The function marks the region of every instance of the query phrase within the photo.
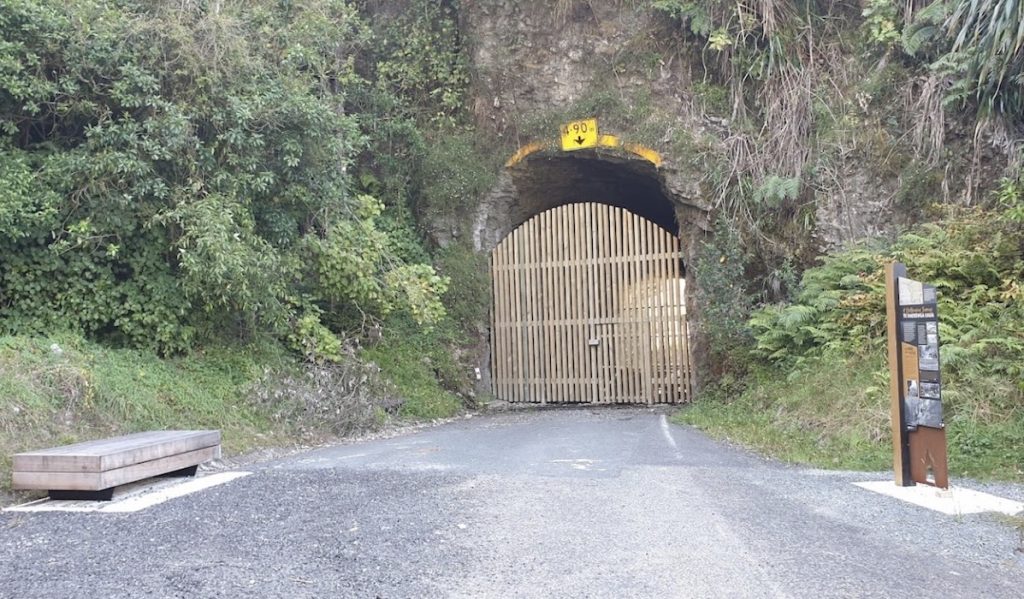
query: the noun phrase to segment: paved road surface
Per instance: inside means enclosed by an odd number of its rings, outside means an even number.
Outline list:
[[[933,597],[1024,597],[1024,563],[1016,530],[990,516],[948,517],[855,487],[853,481],[880,478],[879,474],[835,473],[784,466],[711,441],[694,430],[668,424],[661,411],[641,409],[519,411],[477,417],[399,437],[324,449],[256,466],[253,475],[132,514],[6,513],[0,516],[0,597],[289,597]]]

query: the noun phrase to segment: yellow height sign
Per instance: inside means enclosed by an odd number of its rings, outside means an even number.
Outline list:
[[[561,150],[568,151],[597,147],[598,143],[598,127],[596,118],[574,121],[566,124],[561,127]]]

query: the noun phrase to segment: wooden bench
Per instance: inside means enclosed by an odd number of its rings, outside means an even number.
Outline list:
[[[156,476],[193,476],[199,464],[220,457],[220,430],[201,430],[197,431],[155,431],[134,434],[13,455],[13,488],[25,490],[47,490],[51,499],[79,499],[110,500],[116,486]]]

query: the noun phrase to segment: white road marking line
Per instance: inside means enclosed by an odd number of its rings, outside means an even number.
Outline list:
[[[200,491],[250,475],[252,472],[237,471],[217,473],[191,480],[184,483],[154,492],[129,498],[100,509],[101,512],[116,513],[124,513],[140,511],[166,501]]]
[[[951,487],[948,491],[925,485],[918,485],[907,487],[898,486],[892,481],[868,481],[852,483],[864,489],[899,499],[903,501],[949,515],[959,515],[989,512],[997,512],[1012,516],[1024,512],[1024,503],[961,487]]]
[[[671,434],[670,426],[666,415],[662,414],[660,420],[661,428],[663,435],[674,450],[678,450],[677,443]]]
[[[128,513],[137,512],[170,500],[226,483],[253,474],[245,471],[232,471],[212,474],[165,486],[148,486],[108,502],[94,501],[52,500],[45,498],[5,509],[2,511],[21,512],[48,512],[53,511],[74,512]]]
[[[590,471],[595,463],[600,461],[598,460],[584,459],[560,459],[550,460],[549,463],[562,464],[567,464],[571,469],[579,470]],[[596,471],[605,471],[605,469],[599,469]]]

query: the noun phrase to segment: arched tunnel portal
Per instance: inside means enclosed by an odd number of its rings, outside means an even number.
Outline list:
[[[537,152],[509,164],[479,208],[473,233],[476,250],[491,253],[494,298],[488,359],[482,383],[499,399],[516,402],[551,403],[678,403],[688,401],[698,381],[693,353],[702,346],[693,326],[692,274],[686,267],[693,252],[694,220],[686,217],[689,206],[675,196],[658,162],[617,152],[584,151],[554,153]]]

